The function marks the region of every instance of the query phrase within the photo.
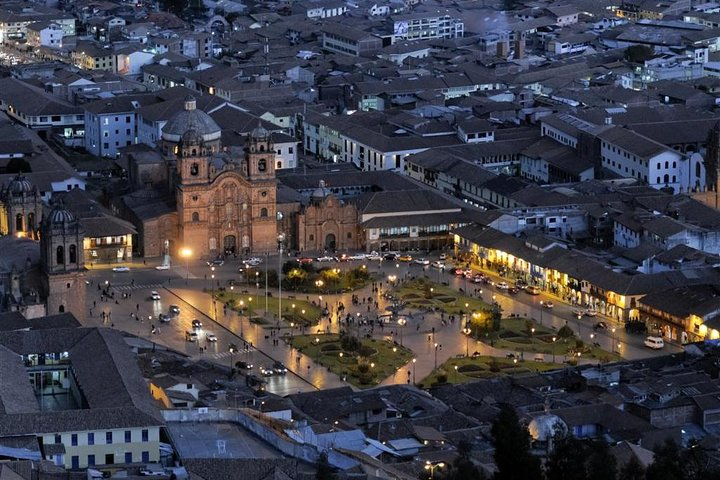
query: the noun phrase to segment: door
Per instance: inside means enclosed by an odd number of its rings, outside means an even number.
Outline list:
[[[226,255],[231,255],[236,253],[236,247],[237,249],[236,241],[236,237],[233,235],[228,235],[224,237],[224,251]]]
[[[326,251],[327,250],[334,251],[336,247],[336,238],[334,234],[331,233],[326,235],[324,247]]]
[[[114,464],[114,454],[106,454],[105,457],[105,463],[106,465],[110,465]]]

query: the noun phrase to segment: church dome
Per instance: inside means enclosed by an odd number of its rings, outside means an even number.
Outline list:
[[[59,204],[53,208],[48,217],[50,223],[55,224],[69,223],[75,221],[75,216],[61,204]]]
[[[198,131],[194,129],[190,129],[183,133],[181,137],[181,145],[200,145],[203,140],[202,135]]]
[[[25,176],[21,175],[17,175],[9,182],[8,186],[8,190],[11,194],[16,195],[21,195],[24,193],[31,193],[34,188],[33,184]]]
[[[260,122],[259,122],[257,127],[251,131],[250,136],[251,139],[257,141],[263,141],[269,139],[270,135],[270,132],[262,126]]]
[[[162,138],[166,141],[178,143],[182,140],[184,134],[190,131],[195,131],[194,135],[203,141],[210,141],[219,139],[221,135],[221,130],[217,123],[205,112],[196,108],[196,101],[192,96],[188,96],[185,100],[184,109],[167,122],[162,131]]]
[[[550,414],[545,414],[534,418],[530,423],[528,427],[528,430],[533,441],[546,442],[553,439],[558,435],[563,437],[567,435],[568,431],[568,428],[564,421],[558,416]]]
[[[326,188],[324,180],[321,180],[318,188],[314,190],[311,196],[311,199],[316,200],[321,200],[331,195],[332,192]]]

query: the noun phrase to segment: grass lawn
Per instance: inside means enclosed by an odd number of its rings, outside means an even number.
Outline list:
[[[284,297],[283,296],[282,301],[283,319],[285,323],[295,322],[300,324],[311,325],[317,324],[321,314],[321,309],[307,301]],[[233,310],[240,311],[240,301],[243,300],[243,313],[251,315],[252,321],[259,324],[264,324],[259,319],[265,312],[265,298],[259,296],[229,292],[228,291],[216,293],[216,298],[220,301],[224,303],[229,301],[233,302]],[[267,297],[267,303],[269,316],[277,317],[279,303],[277,297]],[[274,327],[274,320],[268,323]],[[291,307],[295,304],[295,308]]]
[[[446,376],[446,383],[466,383],[485,378],[534,372],[540,372],[563,368],[563,365],[529,360],[519,360],[516,364],[512,359],[482,356],[475,358],[451,358],[441,365],[428,376],[420,382],[424,387],[428,387],[438,382],[438,376]],[[458,367],[457,372],[454,366]]]
[[[292,340],[291,344],[320,364],[341,377],[345,376],[346,381],[360,388],[368,388],[376,385],[389,376],[395,373],[413,357],[413,351],[387,341],[372,339],[362,339],[362,346],[366,355],[358,361],[359,357],[355,352],[347,352],[342,349],[339,335],[333,334],[325,335],[307,335],[295,336]]]
[[[577,337],[559,338],[557,332],[545,326],[540,326],[537,322],[524,318],[504,318],[501,322],[501,331],[490,334],[487,338],[483,339],[486,343],[491,340],[494,347],[519,352],[528,352],[550,354],[554,354],[559,357],[575,357],[579,351],[582,358],[594,358],[606,362],[617,361],[622,358],[616,353],[608,352],[585,341],[579,346]],[[535,329],[534,333],[528,331],[527,325]],[[556,342],[552,341],[555,336]]]
[[[466,296],[449,287],[423,279],[418,279],[412,281],[406,282],[394,289],[395,294],[404,301],[412,308],[438,308],[448,314],[462,314],[468,311],[478,311],[491,309],[491,305],[477,298]],[[466,302],[468,305],[467,309],[465,306]]]

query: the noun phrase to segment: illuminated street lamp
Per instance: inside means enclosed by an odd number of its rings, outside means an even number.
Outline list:
[[[439,345],[438,343],[434,343],[434,368],[437,369],[437,354]]]
[[[442,468],[446,465],[445,464],[444,462],[433,463],[429,461],[426,461],[426,463],[424,467],[425,469],[426,470],[430,472],[430,479],[433,480],[434,478],[434,473],[437,468]]]
[[[466,338],[466,357],[469,357],[469,341],[470,335],[472,331],[468,325],[467,322],[465,328],[463,328],[462,333],[465,334]]]
[[[611,330],[612,334],[612,353],[615,353],[615,335],[616,329],[614,326]]]
[[[189,259],[192,255],[192,251],[191,249],[186,247],[187,248],[182,248],[180,251],[180,256],[186,260],[186,285],[188,284],[189,274]]]
[[[554,335],[552,338],[553,345],[552,343],[552,353],[553,363],[555,363],[555,343],[557,339]]]
[[[540,312],[540,325],[544,324],[543,323],[543,315],[544,301],[542,300],[540,300],[540,307],[541,305]]]
[[[413,385],[417,384],[416,383],[415,372],[415,367],[417,360],[417,358],[413,358],[412,360],[413,366]]]
[[[400,345],[403,346],[403,334],[404,326],[406,325],[407,321],[407,320],[403,318],[399,318],[397,322],[400,327]]]

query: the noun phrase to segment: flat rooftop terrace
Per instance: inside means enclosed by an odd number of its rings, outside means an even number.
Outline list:
[[[251,433],[232,423],[219,422],[215,423],[189,422],[168,422],[167,429],[181,458],[284,458],[280,452]]]

